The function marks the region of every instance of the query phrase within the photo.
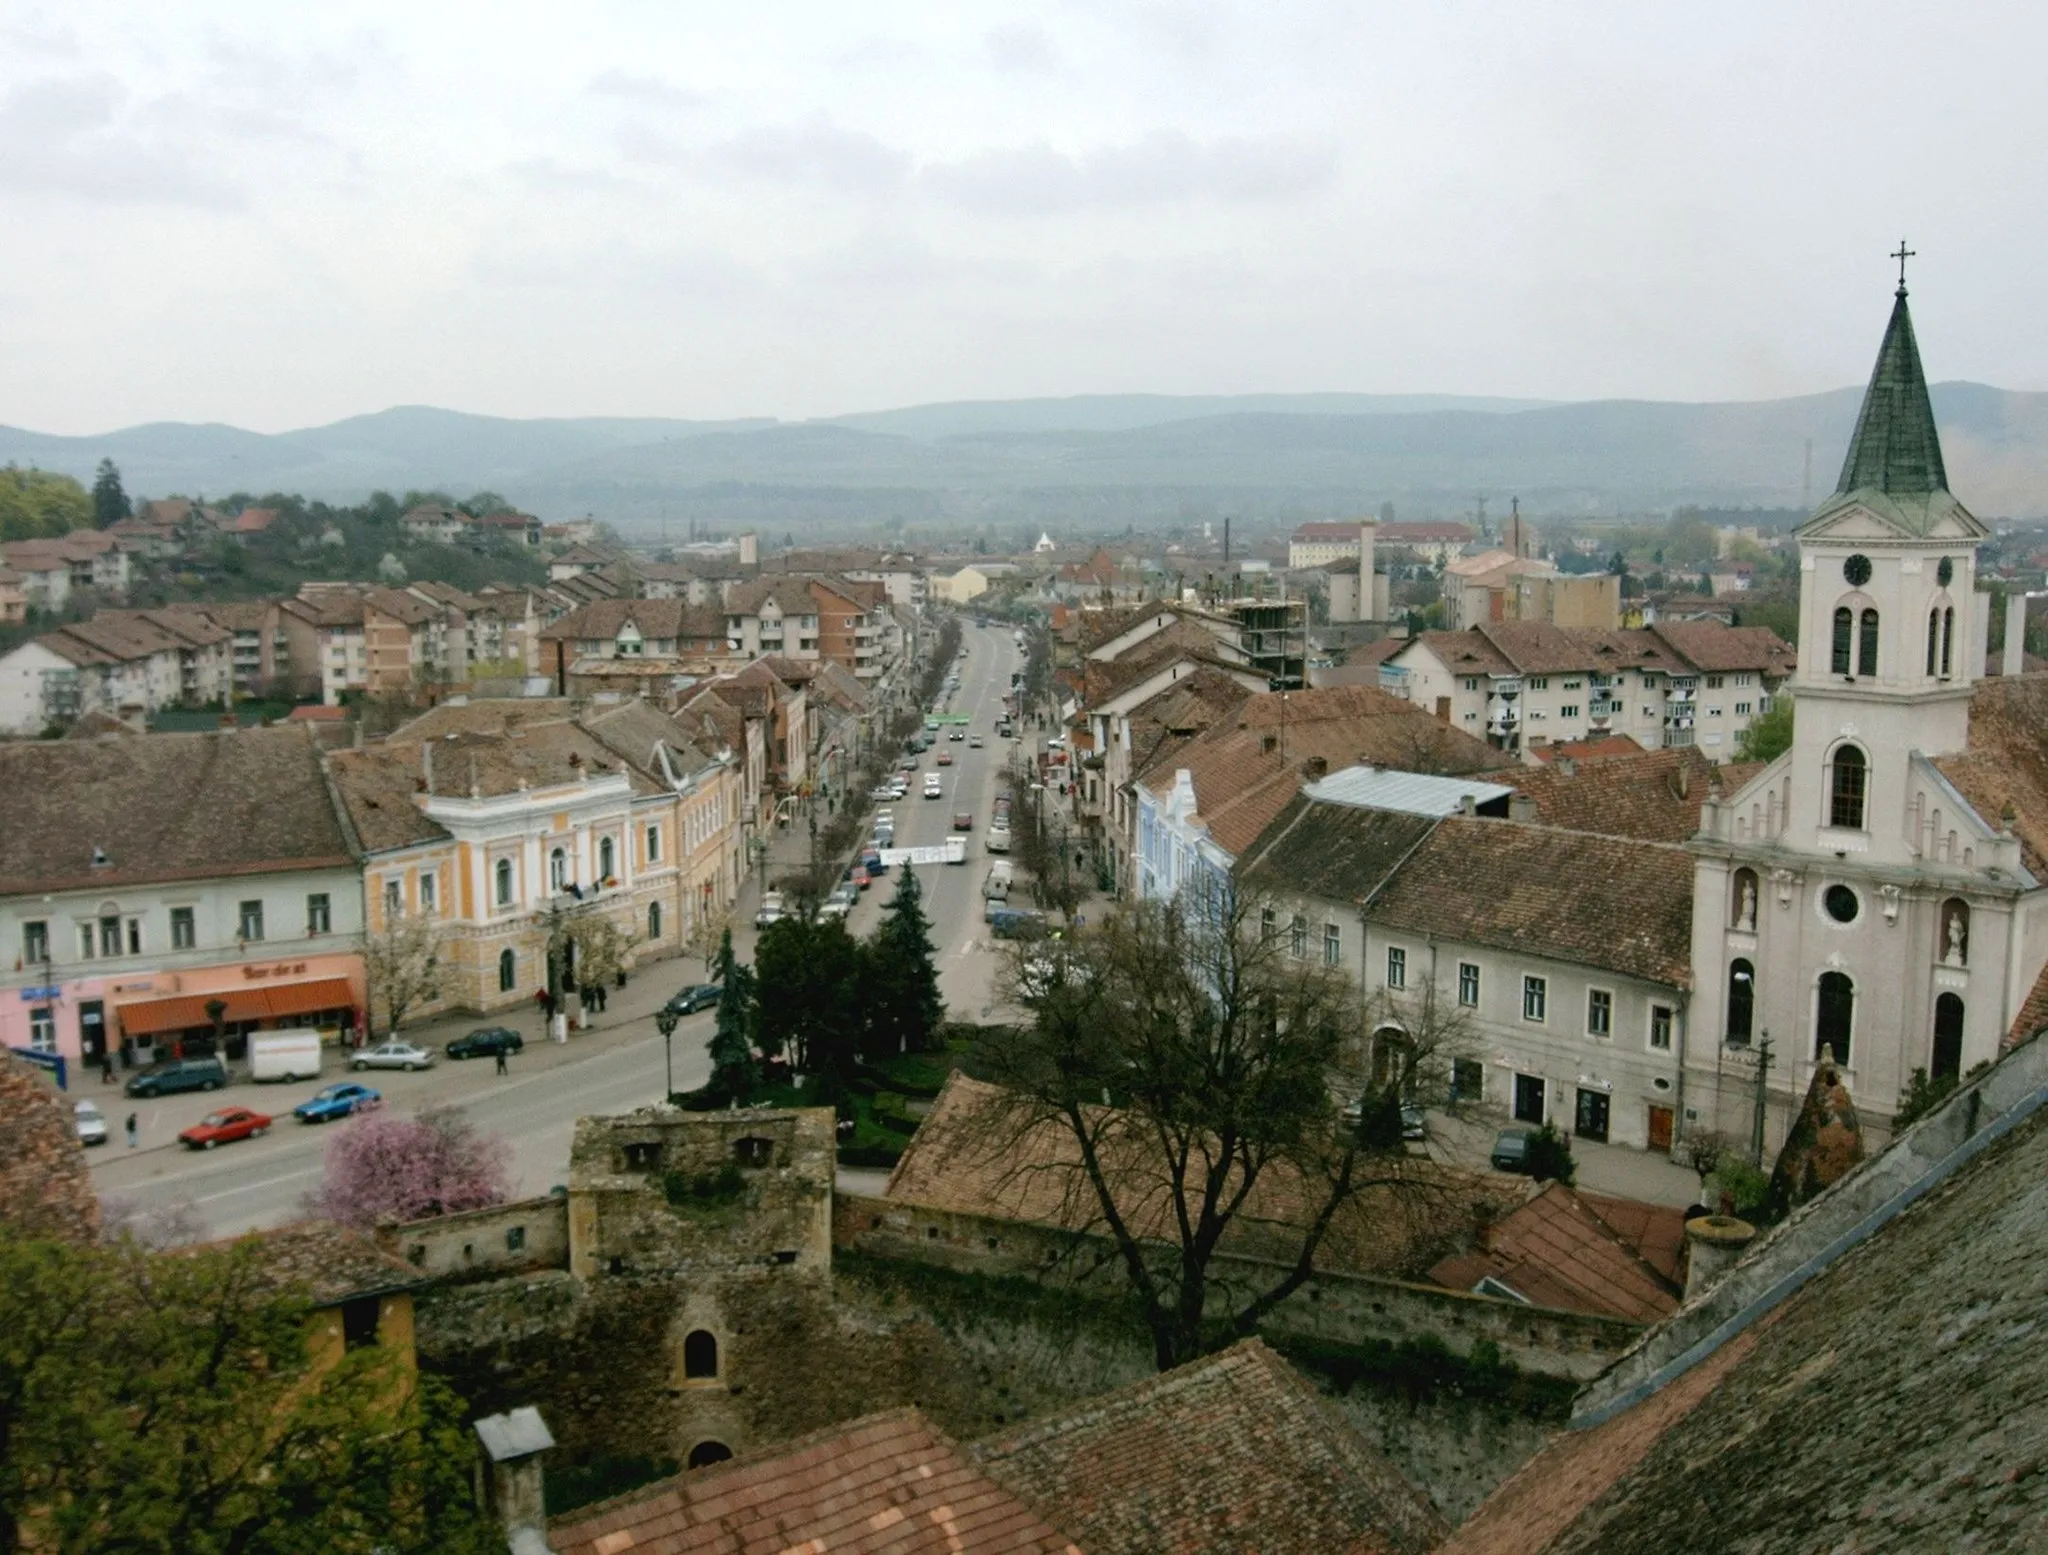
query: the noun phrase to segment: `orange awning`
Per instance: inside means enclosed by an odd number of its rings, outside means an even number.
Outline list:
[[[217,999],[225,1003],[224,1024],[262,1021],[332,1009],[353,1008],[355,1000],[347,978],[326,978],[201,994],[180,995],[119,1005],[114,1012],[127,1036],[212,1027],[213,1021],[205,1006]]]

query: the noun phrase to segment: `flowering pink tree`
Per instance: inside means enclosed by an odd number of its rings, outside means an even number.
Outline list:
[[[509,1147],[503,1139],[479,1134],[463,1114],[453,1109],[430,1109],[410,1118],[379,1112],[348,1121],[329,1143],[325,1153],[325,1182],[311,1198],[314,1211],[342,1224],[366,1228],[388,1221],[407,1221],[490,1206],[510,1198]]]

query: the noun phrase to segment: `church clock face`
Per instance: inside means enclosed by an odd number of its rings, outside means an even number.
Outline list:
[[[1868,558],[1860,553],[1850,555],[1844,562],[1843,570],[1844,579],[1853,587],[1859,588],[1868,583],[1872,575],[1872,567]]]

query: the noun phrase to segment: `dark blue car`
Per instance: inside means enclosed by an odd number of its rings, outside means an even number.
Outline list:
[[[342,1082],[327,1087],[294,1108],[294,1116],[303,1123],[320,1123],[346,1117],[373,1108],[381,1103],[381,1093],[372,1087],[356,1082]]]

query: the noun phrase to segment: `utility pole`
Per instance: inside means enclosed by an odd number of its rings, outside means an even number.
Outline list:
[[[1761,1170],[1764,1148],[1766,1113],[1766,1079],[1771,1063],[1771,1040],[1768,1028],[1763,1028],[1756,1050],[1756,1090],[1754,1103],[1752,1139],[1752,1161]]]

